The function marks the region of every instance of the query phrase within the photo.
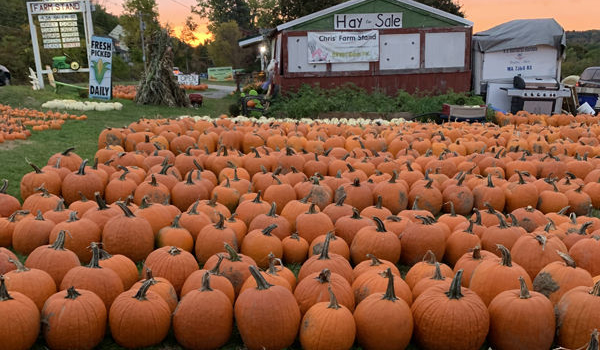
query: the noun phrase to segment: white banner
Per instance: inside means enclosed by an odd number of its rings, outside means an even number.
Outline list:
[[[111,99],[112,79],[112,61],[113,43],[111,38],[106,37],[92,36],[90,48],[90,59],[89,82],[89,98]]]
[[[352,32],[307,32],[308,60],[309,63],[331,63],[358,62],[370,62],[379,60],[379,30],[370,30],[372,31]]]
[[[558,55],[556,49],[550,46],[544,45],[535,46],[505,50],[496,52],[489,52],[484,54],[484,58],[482,76],[482,80],[505,79],[511,79],[517,75],[521,75],[525,77],[540,76],[556,77]]]
[[[184,85],[199,85],[199,76],[196,74],[179,74],[178,76],[177,74],[178,83]]]
[[[378,29],[387,29],[402,28],[402,13],[368,13],[364,14],[335,14],[334,19],[334,30],[355,30]]]

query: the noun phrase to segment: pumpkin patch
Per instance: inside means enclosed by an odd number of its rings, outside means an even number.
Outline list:
[[[497,113],[497,123],[471,124],[452,122],[439,125],[395,120],[277,120],[268,118],[186,117],[175,119],[142,119],[123,128],[107,128],[98,135],[98,152],[83,158],[73,149],[48,154],[48,164],[33,164],[20,183],[20,200],[7,194],[7,181],[0,189],[0,314],[24,316],[11,322],[23,332],[22,340],[10,339],[12,348],[29,348],[37,335],[42,315],[44,340],[49,347],[91,348],[107,333],[119,345],[129,348],[156,345],[169,336],[186,348],[205,349],[222,347],[232,339],[235,325],[247,349],[280,349],[296,345],[308,349],[349,349],[354,345],[367,349],[404,349],[411,344],[423,349],[479,349],[482,345],[502,349],[548,349],[552,344],[572,349],[586,347],[595,329],[600,328],[595,311],[600,307],[599,261],[600,221],[596,215],[600,205],[600,128],[593,116],[535,115],[521,112],[514,115]],[[16,127],[7,133],[27,132],[27,122],[62,118],[62,114],[18,110],[0,105],[0,121]],[[81,323],[77,308],[98,316],[89,327]],[[82,331],[72,343],[60,333],[67,327]],[[529,314],[541,323],[531,326],[519,313]],[[115,94],[131,94],[130,89],[115,87]],[[27,257],[22,265],[12,251]],[[10,340],[0,326],[0,340]],[[54,316],[60,310],[69,321]]]

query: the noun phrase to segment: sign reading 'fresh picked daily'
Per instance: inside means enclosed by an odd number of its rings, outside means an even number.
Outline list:
[[[113,45],[112,38],[96,36],[92,36],[91,40],[90,55],[89,86],[89,98],[111,99],[112,81],[112,76],[111,72]]]
[[[335,14],[334,19],[334,30],[357,30],[380,29],[391,29],[402,28],[402,13],[368,13],[364,14]]]
[[[337,63],[379,61],[379,30],[370,30],[372,31],[352,32],[307,32],[308,52],[308,63]]]

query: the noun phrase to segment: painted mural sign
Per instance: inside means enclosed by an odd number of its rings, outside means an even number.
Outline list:
[[[211,67],[213,68],[208,68],[207,72],[208,76],[208,80],[213,81],[229,81],[233,80],[233,71],[232,67]]]
[[[92,36],[91,42],[90,59],[89,84],[89,98],[107,99],[111,99],[112,81],[112,61],[113,45],[112,38],[97,36]]]
[[[379,30],[370,30],[372,31],[350,32],[307,32],[308,54],[308,63],[337,63],[379,61]]]
[[[357,30],[380,29],[391,29],[402,28],[402,13],[368,13],[364,14],[335,14],[334,19],[334,30]]]

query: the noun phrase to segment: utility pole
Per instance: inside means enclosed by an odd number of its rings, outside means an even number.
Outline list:
[[[139,13],[140,27],[141,42],[142,48],[142,57],[144,65],[144,70],[146,70],[147,69],[146,64],[146,54],[145,49],[144,36],[145,24],[143,21],[143,17],[141,11],[137,13]]]

